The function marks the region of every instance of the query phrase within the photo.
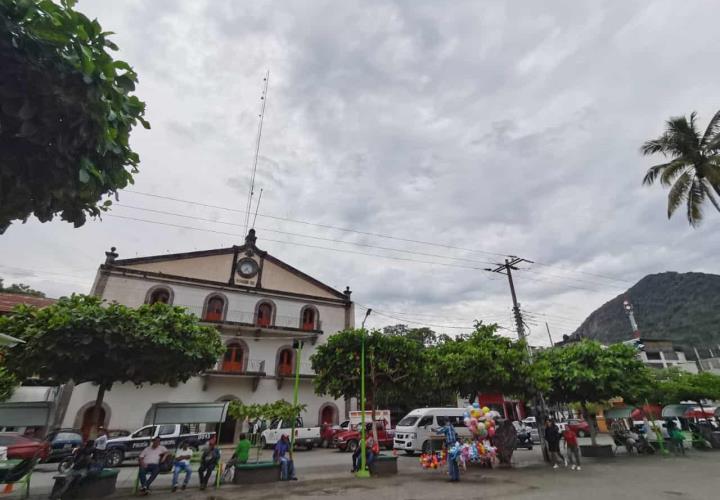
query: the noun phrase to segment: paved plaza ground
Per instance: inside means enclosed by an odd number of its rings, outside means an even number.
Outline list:
[[[442,471],[421,470],[417,457],[399,456],[399,475],[391,477],[356,480],[349,472],[351,455],[333,450],[299,451],[296,456],[299,481],[247,486],[224,486],[218,490],[198,491],[195,476],[188,491],[173,493],[169,492],[170,476],[160,476],[154,485],[154,491],[149,498],[168,500],[216,500],[240,498],[257,500],[294,499],[307,498],[355,500],[381,499],[404,500],[504,499],[532,500],[537,499],[599,500],[632,499],[680,499],[707,500],[720,498],[720,451],[690,451],[686,457],[628,456],[622,454],[610,459],[585,460],[582,471],[576,472],[566,469],[553,470],[542,462],[538,447],[534,451],[518,450],[515,455],[513,469],[472,469],[462,475],[460,483],[448,483]],[[42,466],[33,476],[32,498],[46,498],[50,487],[52,464]],[[116,498],[132,498],[131,489],[137,470],[135,466],[124,466],[121,471]],[[18,498],[17,492],[3,498]]]

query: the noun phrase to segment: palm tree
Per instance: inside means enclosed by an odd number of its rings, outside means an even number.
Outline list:
[[[645,155],[662,154],[671,161],[650,167],[643,180],[643,185],[652,185],[659,176],[661,185],[671,188],[668,194],[668,219],[684,201],[687,206],[687,217],[691,226],[697,227],[702,219],[702,206],[707,198],[719,212],[720,206],[718,199],[720,195],[720,110],[710,121],[702,137],[696,126],[696,112],[691,113],[689,120],[684,116],[670,118],[666,123],[666,131],[658,138],[645,142],[640,151]]]

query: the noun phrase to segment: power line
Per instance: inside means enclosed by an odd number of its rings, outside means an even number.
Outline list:
[[[408,320],[396,317],[390,314],[379,311],[373,307],[371,308],[362,304],[355,302],[356,305],[365,310],[372,309],[373,313],[378,315],[397,320],[413,324],[429,327],[441,328],[456,329],[461,329],[466,330],[474,328],[471,324],[471,326],[442,325]],[[508,328],[493,321],[489,324],[497,324],[499,328],[509,330]]]

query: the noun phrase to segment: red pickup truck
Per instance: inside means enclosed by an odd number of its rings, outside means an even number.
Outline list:
[[[333,438],[333,442],[334,446],[342,451],[349,451],[354,452],[359,445],[360,439],[360,426],[358,425],[353,429],[337,433]],[[392,449],[394,441],[394,430],[386,429],[385,421],[377,421],[375,425],[377,435],[378,443],[381,448]],[[372,431],[372,423],[366,423],[366,432],[368,436]]]

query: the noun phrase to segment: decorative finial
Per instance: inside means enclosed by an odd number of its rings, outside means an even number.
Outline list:
[[[345,296],[346,296],[349,300],[352,293],[349,286],[346,286],[346,288],[344,292],[343,292]]]
[[[250,229],[247,236],[246,235],[245,241],[246,245],[250,246],[251,247],[255,247],[256,240],[257,240],[256,236],[255,229]]]
[[[109,252],[105,252],[106,258],[105,264],[113,264],[116,259],[119,255],[116,251],[116,247],[112,246]]]

